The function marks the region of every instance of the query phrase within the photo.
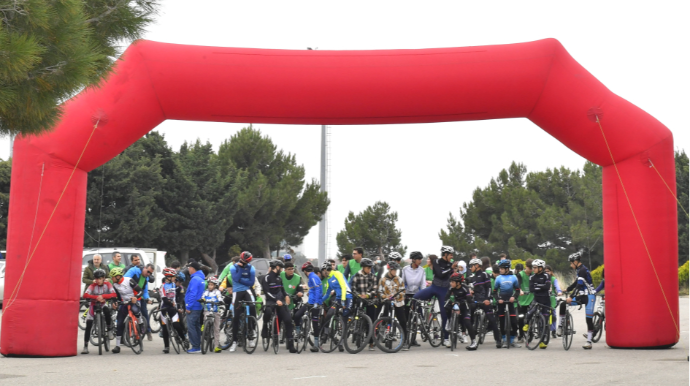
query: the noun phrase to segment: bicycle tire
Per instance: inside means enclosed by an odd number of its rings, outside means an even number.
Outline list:
[[[337,313],[324,321],[319,334],[319,349],[321,352],[328,353],[332,352],[342,344],[343,328],[345,324],[344,318]]]
[[[299,345],[300,343],[301,347],[297,347],[298,353],[306,351],[309,340],[309,336],[311,327],[311,323],[310,318],[306,316],[307,314],[306,312],[304,317],[303,315],[301,322],[301,327]]]
[[[79,329],[84,330],[85,330],[86,324],[86,312],[87,314],[89,307],[89,303],[87,302],[83,302],[83,300],[80,304],[78,323]]]
[[[566,311],[565,320],[564,319],[563,338],[562,337],[564,349],[567,351],[571,347],[574,335],[574,331],[573,320],[572,316],[570,312]]]
[[[419,320],[418,319],[418,313],[411,307],[409,318],[407,324],[407,341],[411,348],[412,342],[415,342],[417,333]]]
[[[249,338],[253,337],[255,341],[258,340],[259,332],[257,319],[251,315],[247,317],[248,322],[246,327],[245,325],[245,331],[243,339],[244,339],[244,350],[247,354],[251,354],[255,351],[257,346],[256,341],[253,347],[249,347],[248,340],[252,340]]]
[[[528,331],[525,337],[525,344],[528,349],[533,350],[537,348],[543,342],[546,325],[545,320],[543,315],[539,313],[539,310],[537,309],[534,314],[531,318],[528,324]]]
[[[180,341],[181,339],[174,328],[170,320],[167,321],[169,322],[165,324],[165,328],[167,329],[169,338],[169,343],[177,354],[180,354],[180,348],[181,344]]]
[[[354,320],[348,323],[348,326],[345,333],[344,344],[345,349],[351,354],[356,354],[362,351],[367,345],[373,332],[373,325],[369,316],[365,314],[359,314],[361,315],[356,315]]]
[[[593,343],[597,343],[600,339],[602,337],[604,328],[603,325],[603,320],[604,320],[603,316],[600,312],[596,311],[594,315],[592,320],[595,330],[595,331],[592,337],[592,341]]]
[[[97,315],[95,312],[91,331],[89,338],[89,342],[94,346],[98,346],[98,335],[99,333],[98,326],[96,323],[96,319],[95,319]]]
[[[382,351],[388,353],[395,353],[401,350],[405,341],[402,331],[403,331],[401,326],[397,319],[389,317],[379,317],[374,324],[374,341],[377,347]]]
[[[231,318],[227,318],[226,320],[221,323],[221,331],[225,336],[225,342],[221,344],[220,348],[223,350],[227,350],[232,344],[233,340],[232,325],[232,320]]]
[[[153,311],[149,313],[149,319],[153,319],[153,323],[150,322],[148,323],[152,333],[156,333],[160,332],[162,324],[161,323],[160,314],[160,310],[161,309],[157,308],[153,310]]]
[[[503,303],[505,304],[504,313],[505,311],[504,322],[504,332],[506,339],[505,343],[506,349],[510,349],[511,344],[510,339],[511,335],[511,325],[509,308],[507,303]]]
[[[483,344],[486,334],[486,329],[485,320],[486,320],[484,312],[478,312],[480,313],[476,313],[475,324],[475,328],[476,334],[478,341],[479,344]]]
[[[100,314],[96,313],[94,316],[94,321],[92,327],[92,336],[93,334],[93,330],[96,330],[97,337],[96,338],[96,342],[98,347],[99,353],[99,355],[102,355],[102,348],[103,350],[102,341],[102,337],[99,331],[98,330],[100,327],[102,318]]]
[[[427,339],[430,345],[435,348],[440,346],[443,341],[443,334],[442,327],[440,323],[439,319],[435,314],[430,320],[426,328],[427,328],[426,333]]]
[[[135,354],[139,355],[143,351],[142,338],[143,338],[139,332],[139,338],[137,338],[137,332],[133,329],[138,329],[138,323],[135,323],[128,315],[125,319],[126,338],[129,344],[129,346]]]
[[[451,329],[449,332],[450,336],[450,346],[451,352],[453,352],[457,346],[457,316],[455,312],[453,312],[450,325]]]
[[[208,332],[209,322],[205,321],[203,325],[203,329],[201,337],[201,341],[200,343],[202,356],[206,354],[208,350]]]
[[[274,309],[274,314],[271,320],[270,328],[272,336],[272,346],[275,354],[278,354],[280,343],[280,337],[284,330],[279,327],[283,324],[278,322],[277,315],[277,311],[278,310]]]
[[[108,352],[110,351],[110,340],[108,334],[106,330],[107,326],[105,322],[104,315],[103,315],[101,319],[101,327],[102,335],[103,339],[102,339],[105,351]]]

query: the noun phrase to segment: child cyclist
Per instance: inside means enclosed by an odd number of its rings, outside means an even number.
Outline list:
[[[112,326],[112,320],[110,308],[105,304],[107,300],[116,298],[117,295],[111,283],[105,281],[106,273],[104,269],[96,269],[93,273],[94,281],[86,290],[83,298],[91,300],[89,307],[84,335],[84,348],[81,354],[88,354],[88,345],[92,327],[93,325],[94,307],[98,302],[102,307],[103,313],[109,337],[113,335]]]
[[[448,316],[448,321],[446,322],[445,331],[451,331],[450,320],[452,315],[453,309],[456,304],[459,306],[460,316],[461,320],[459,322],[469,333],[471,340],[471,345],[466,347],[467,350],[476,350],[478,343],[476,339],[476,334],[471,323],[470,311],[466,300],[472,300],[472,297],[469,287],[464,284],[465,277],[458,272],[451,274],[450,281],[450,287],[445,297],[449,300],[452,295],[455,301],[448,301],[445,307],[445,311]],[[446,342],[445,346],[450,348],[450,342]]]
[[[488,329],[493,331],[495,341],[498,348],[501,348],[502,344],[500,336],[500,332],[495,317],[494,308],[492,305],[493,300],[492,297],[491,276],[482,270],[483,264],[481,260],[474,258],[469,263],[471,274],[467,279],[472,286],[473,294],[476,306],[484,310],[485,316],[488,321]]]
[[[588,329],[587,338],[587,343],[582,347],[585,349],[592,349],[592,337],[594,329],[593,320],[592,321],[596,300],[596,296],[592,281],[591,275],[587,267],[582,264],[580,260],[581,252],[568,256],[571,268],[576,270],[577,275],[576,279],[567,289],[568,294],[575,290],[576,294],[575,298],[568,297],[565,302],[561,304],[559,312],[560,316],[558,331],[558,335],[561,336],[563,332],[563,325],[566,303],[570,305],[579,305],[581,304],[586,306],[586,321]]]
[[[539,345],[541,349],[545,349],[549,342],[549,337],[550,337],[548,325],[549,318],[551,311],[551,301],[550,297],[551,283],[551,278],[545,271],[545,262],[540,259],[536,259],[530,262],[532,272],[534,273],[530,276],[529,283],[529,293],[535,296],[534,297],[533,301],[544,306],[540,311],[544,318],[545,326],[543,340]],[[525,323],[523,327],[523,332],[527,332],[529,329],[529,323],[533,315],[534,309],[527,313],[525,319]]]
[[[175,329],[180,338],[184,340],[184,329],[180,320],[177,306],[178,288],[174,280],[178,274],[174,268],[166,268],[162,270],[164,276],[162,285],[159,291],[162,304],[160,310],[162,327],[161,330],[164,343],[163,353],[169,353],[169,342],[170,336],[166,325],[170,322]]]
[[[140,312],[138,302],[140,295],[141,297],[142,290],[134,279],[124,277],[124,269],[117,267],[110,271],[110,275],[118,298],[121,302],[117,312],[116,345],[111,352],[115,354],[119,353],[122,335],[124,332],[125,326],[124,322],[129,312],[129,306],[133,312],[140,319],[140,323],[144,322],[140,317]]]
[[[519,284],[516,276],[511,273],[511,264],[510,260],[501,260],[498,266],[499,270],[499,275],[495,278],[494,289],[497,293],[498,303],[498,310],[500,323],[502,330],[503,348],[507,348],[508,346],[517,348],[522,347],[514,342],[517,334],[517,320],[515,306],[515,301],[519,294]],[[507,337],[508,331],[504,330],[506,316],[510,318],[510,341],[508,342]]]
[[[207,290],[203,293],[201,301],[204,306],[204,319],[207,315],[212,314],[214,318],[214,332],[213,330],[215,344],[215,348],[214,352],[219,353],[222,351],[220,347],[220,315],[218,305],[213,303],[220,303],[224,301],[222,293],[218,289],[219,281],[217,277],[214,276],[208,279]]]

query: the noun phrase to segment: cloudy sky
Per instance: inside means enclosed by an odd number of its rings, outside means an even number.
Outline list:
[[[549,38],[557,38],[575,59],[614,92],[656,117],[674,133],[676,147],[687,150],[690,137],[688,118],[690,80],[688,54],[690,26],[687,22],[688,2],[647,3],[623,2],[518,2],[418,2],[418,6],[404,6],[405,2],[382,1],[312,2],[250,2],[165,0],[161,14],[144,38],[154,41],[195,45],[303,50],[307,47],[330,50],[409,49],[516,43]],[[332,162],[330,188],[331,195],[329,252],[336,254],[335,237],[349,211],[358,212],[379,200],[388,202],[398,214],[404,243],[410,251],[437,252],[440,247],[438,235],[450,212],[457,214],[477,186],[485,186],[491,178],[513,161],[522,162],[532,171],[555,167],[581,168],[585,160],[565,147],[526,119],[403,125],[359,126],[331,126]],[[256,125],[281,148],[294,154],[305,167],[308,178],[318,178],[320,163],[320,126]],[[210,141],[215,147],[240,129],[242,124],[166,121],[157,128],[175,149],[185,141]],[[317,255],[318,227],[314,227],[304,242],[304,251],[310,258]],[[8,139],[0,139],[0,157],[7,158],[9,151]],[[448,153],[457,155],[447,160]]]

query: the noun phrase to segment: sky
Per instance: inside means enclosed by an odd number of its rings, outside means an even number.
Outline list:
[[[307,47],[330,50],[411,49],[517,43],[549,38],[557,38],[575,59],[611,90],[654,116],[673,132],[676,148],[689,150],[690,133],[687,115],[690,98],[689,54],[690,26],[686,21],[690,2],[659,2],[655,4],[617,1],[543,2],[511,2],[427,1],[414,3],[394,1],[301,2],[267,1],[257,2],[165,0],[156,23],[148,28],[145,39],[163,42],[195,45],[303,50]],[[409,251],[438,252],[441,246],[438,232],[445,227],[449,212],[458,215],[462,204],[469,201],[476,187],[483,187],[512,161],[524,163],[531,172],[562,166],[580,170],[586,161],[526,119],[503,120],[402,125],[330,126],[331,151],[329,227],[328,250],[332,258],[337,252],[335,237],[349,211],[358,213],[378,201],[387,201],[398,214],[403,243]],[[320,177],[320,126],[272,125],[253,125],[270,137],[279,148],[296,155],[297,162],[305,166],[307,179]],[[156,128],[176,150],[184,141],[209,141],[215,147],[247,124],[167,121]],[[307,257],[316,258],[318,249],[318,225],[304,239],[303,250]],[[0,158],[8,158],[9,144],[8,138],[0,138]]]

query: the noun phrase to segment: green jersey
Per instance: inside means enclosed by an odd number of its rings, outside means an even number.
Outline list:
[[[530,276],[525,271],[521,271],[519,274],[521,280],[521,284],[520,289],[526,294],[518,296],[518,302],[520,306],[529,306],[532,302],[534,298],[534,294],[529,292]]]
[[[117,267],[123,269],[123,271],[126,267],[127,266],[123,263],[119,264],[120,265],[113,263],[115,262],[112,262],[108,264],[108,267],[110,271]]]
[[[433,269],[428,265],[424,267],[424,268],[426,276],[426,280],[429,281],[433,281]]]
[[[283,285],[285,292],[290,296],[295,295],[301,283],[301,277],[297,274],[293,274],[292,278],[288,279],[284,271],[280,271],[280,275]],[[296,306],[292,300],[288,307],[291,310]]]
[[[338,264],[336,268],[340,273],[344,274],[345,272],[345,266],[342,264]]]
[[[551,307],[556,307],[557,302],[556,298],[557,294],[557,289],[556,291],[555,284],[556,280],[555,276],[551,276],[551,288],[550,292]]]
[[[323,304],[328,306],[329,302],[329,292],[328,277],[322,279],[323,299]]]
[[[348,265],[350,270],[349,274],[349,278],[351,278],[358,273],[361,269],[361,265],[356,260],[352,259],[353,260],[349,260]]]
[[[229,286],[232,286],[232,280],[230,275],[230,271],[231,267],[235,264],[231,263],[229,263],[223,270],[221,273],[221,275],[219,277],[219,282],[222,283],[225,278],[228,277],[229,279]]]

